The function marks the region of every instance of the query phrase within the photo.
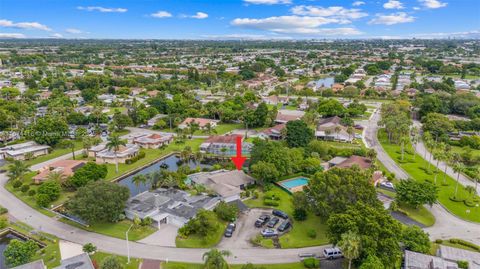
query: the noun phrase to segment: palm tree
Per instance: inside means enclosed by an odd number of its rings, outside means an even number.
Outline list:
[[[187,124],[189,128],[188,129],[190,134],[190,138],[192,139],[195,132],[200,129],[200,128],[199,124],[194,121],[191,122]]]
[[[195,161],[195,162],[197,165],[197,167],[199,167],[201,163],[204,158],[204,154],[202,152],[198,151],[197,152],[196,151],[194,155]]]
[[[451,146],[447,144],[445,148],[445,150],[442,155],[442,160],[444,161],[445,165],[443,179],[443,183],[445,186],[446,182],[446,179],[448,164],[451,161],[452,157],[451,150]]]
[[[7,177],[8,175],[9,180],[14,180],[16,179],[23,180],[24,175],[29,171],[28,165],[24,164],[26,163],[20,160],[14,160],[8,167],[8,172]]]
[[[352,260],[358,258],[360,253],[361,240],[359,236],[355,233],[351,231],[348,232],[341,235],[341,239],[338,244],[338,245],[341,249],[344,256],[349,260],[349,264],[348,268],[350,269],[351,267]]]
[[[71,149],[73,160],[75,160],[75,144],[72,140],[68,140],[66,139],[61,141],[59,146],[62,148],[68,149],[67,148]]]
[[[434,184],[436,185],[438,172],[438,168],[440,160],[444,158],[443,155],[444,155],[442,151],[439,149],[437,149],[432,152],[433,156],[434,154],[434,159],[438,160],[437,161],[436,164],[434,180]]]
[[[349,135],[349,139],[352,139],[351,141],[353,144],[353,141],[352,137],[354,137],[355,132],[353,128],[354,127],[349,126],[346,131],[347,131],[348,135]]]
[[[116,173],[118,173],[118,162],[117,153],[119,150],[121,146],[125,146],[126,145],[126,141],[122,139],[121,139],[119,135],[113,135],[107,138],[108,142],[107,141],[106,148],[107,146],[108,150],[112,150],[114,151],[116,167]]]
[[[60,182],[63,182],[65,178],[65,176],[62,172],[56,171],[52,171],[47,175],[48,180]]]
[[[225,259],[225,257],[231,256],[231,252],[227,250],[225,250],[211,249],[211,250],[203,254],[202,258],[205,262],[204,265],[204,269],[227,269],[230,267]]]
[[[335,126],[334,131],[336,135],[336,139],[338,140],[338,135],[341,130],[341,127],[339,126]]]
[[[134,186],[135,184],[137,191],[138,189],[140,185],[140,184],[144,184],[146,183],[148,179],[146,175],[140,174],[135,176],[132,179],[132,183],[134,183]]]
[[[434,143],[433,139],[430,133],[428,132],[427,131],[424,135],[425,149],[424,159],[427,160],[427,155],[428,149],[432,147],[433,147]],[[430,166],[430,162],[427,161],[425,169],[428,171],[428,170]]]
[[[457,174],[457,180],[456,184],[454,197],[457,198],[457,196],[459,181],[460,173],[465,169],[465,165],[462,163],[458,161],[457,161],[453,168],[454,172],[458,173]]]
[[[417,127],[413,127],[411,130],[411,135],[412,133],[411,139],[413,150],[413,155],[414,153],[413,159],[415,162],[416,156],[416,151],[417,145],[419,141],[419,134],[418,129]]]
[[[325,135],[325,140],[327,140],[327,136],[328,137],[332,134],[332,130],[331,129],[327,129],[324,131]]]
[[[404,158],[405,148],[405,144],[407,144],[409,140],[410,139],[406,136],[402,136],[400,139],[401,143],[401,159],[403,162]]]
[[[466,192],[470,194],[470,197],[474,196],[472,195],[475,194],[476,190],[475,187],[468,185],[470,186],[466,186],[465,188]]]

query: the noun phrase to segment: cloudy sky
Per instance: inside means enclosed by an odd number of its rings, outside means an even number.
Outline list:
[[[200,39],[294,39],[319,38],[413,38],[480,37],[480,0],[365,0],[361,1],[349,0],[164,0],[110,0],[106,1],[76,0],[0,0],[0,38],[97,38]]]

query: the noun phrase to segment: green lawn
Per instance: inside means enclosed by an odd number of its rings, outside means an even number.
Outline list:
[[[175,241],[176,247],[181,248],[210,248],[215,246],[219,243],[223,236],[226,227],[226,223],[219,221],[218,228],[215,233],[210,236],[206,237],[202,237],[198,235],[194,234],[189,236],[185,239],[181,238],[178,235]]]
[[[124,265],[123,269],[138,269],[140,264],[142,261],[142,259],[135,258],[131,258],[130,263],[131,264],[127,264],[128,259],[124,256],[120,256],[102,252],[96,252],[96,253],[90,256],[93,262],[94,261],[99,267],[102,263],[103,259],[107,257],[108,256],[115,256],[120,261],[122,265]]]
[[[163,262],[161,265],[162,269],[204,269],[203,264],[184,263],[178,262]],[[302,263],[291,263],[287,264],[260,264],[256,266],[261,266],[265,268],[266,269],[303,269],[305,268]],[[236,265],[230,265],[230,269],[241,269],[243,265],[239,265],[235,264]],[[235,253],[232,254],[235,255]]]
[[[115,168],[115,164],[107,164],[108,172],[105,180],[112,180],[133,170],[153,162],[170,153],[183,150],[186,146],[190,146],[193,151],[198,151],[201,144],[204,140],[202,139],[190,139],[192,140],[187,140],[182,144],[178,144],[174,142],[170,144],[164,149],[141,149],[146,153],[145,157],[132,164],[119,164],[119,171],[120,172],[116,173]]]
[[[216,132],[217,133],[213,132],[211,133],[212,135],[216,134],[217,135],[222,135],[237,129],[243,129],[244,127],[244,125],[240,123],[220,123],[222,124],[218,124],[214,129]],[[195,135],[208,135],[205,131],[201,130],[197,130],[194,134]]]
[[[405,152],[404,161],[401,161],[401,152],[400,147],[401,146],[389,143],[385,131],[383,130],[379,130],[378,137],[381,144],[390,157],[400,165],[414,180],[434,182],[434,173],[428,174],[424,169],[428,163],[420,156],[415,154],[415,160],[412,153]],[[438,196],[438,201],[451,212],[461,218],[471,221],[480,222],[480,208],[476,207],[468,207],[462,202],[455,202],[449,199],[454,195],[456,183],[456,180],[446,175],[446,185],[442,185],[444,173],[440,170],[437,177],[437,185],[439,189]],[[458,197],[464,199],[468,198],[469,194],[465,190],[464,186],[459,185],[458,192]],[[405,149],[411,149],[411,145],[407,145]]]
[[[54,158],[59,157],[66,154],[71,153],[72,150],[69,148],[53,148],[53,151],[47,155],[39,156],[34,159],[26,161],[24,162],[29,166],[30,166],[47,161]],[[74,141],[75,146],[75,150],[80,150],[82,147],[82,142],[80,141]]]
[[[306,221],[293,221],[293,227],[287,234],[280,236],[280,244],[282,248],[296,248],[328,244],[328,240],[326,237],[326,225],[322,222],[321,218],[309,213]],[[281,210],[292,216],[293,212],[293,207],[290,194],[277,186],[274,186],[272,190],[276,196],[280,198],[280,204],[276,208]],[[263,199],[264,193],[259,191],[259,197],[256,199],[250,199],[245,201],[245,204],[250,207],[265,208],[275,208],[263,205]],[[261,245],[267,248],[272,248],[273,244],[271,239],[262,239]],[[307,232],[314,229],[317,234],[315,238],[308,237]]]
[[[132,223],[130,220],[126,220],[115,223],[100,223],[91,225],[87,227],[66,219],[62,218],[60,221],[75,227],[88,231],[97,233],[116,238],[126,240],[125,234],[128,229]],[[152,234],[158,230],[150,226],[139,226],[131,229],[129,233],[129,240],[133,241],[137,241],[142,239]]]

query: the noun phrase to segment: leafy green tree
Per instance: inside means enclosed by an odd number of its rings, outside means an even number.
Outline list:
[[[121,261],[115,256],[106,256],[102,261],[101,266],[100,264],[100,269],[122,269],[126,268],[122,265]]]
[[[349,263],[348,265],[348,269],[352,268],[351,267],[352,260],[353,260],[359,257],[361,245],[361,240],[359,236],[355,233],[352,230],[348,232],[341,235],[341,239],[338,243],[338,245],[341,249],[342,250],[342,254],[347,258]]]
[[[314,131],[308,127],[306,123],[301,120],[296,120],[294,121],[289,121],[286,125],[286,140],[289,147],[303,147],[307,146],[310,141],[314,138]]]
[[[444,115],[436,113],[431,113],[422,118],[423,128],[423,130],[426,131],[430,132],[434,137],[441,137],[446,135],[454,130],[454,126],[452,122]]]
[[[340,102],[335,99],[325,99],[321,101],[320,100],[318,107],[318,111],[321,115],[325,117],[338,116],[342,116],[346,113],[346,109],[345,108]]]
[[[58,144],[58,147],[66,149],[70,149],[71,151],[73,160],[75,160],[75,145],[74,141],[67,139],[63,139],[65,140],[61,140]]]
[[[68,135],[68,127],[67,123],[63,120],[56,117],[50,116],[46,116],[37,119],[35,123],[30,125],[28,129],[25,133],[25,136],[29,139],[31,139],[40,144],[46,144],[52,146],[60,142],[60,140]]]
[[[263,184],[274,181],[279,177],[279,173],[274,164],[265,162],[261,161],[251,166],[251,172],[254,178],[258,179]]]
[[[427,254],[430,252],[431,244],[428,234],[418,227],[414,225],[410,226],[405,226],[402,231],[402,237],[401,241],[405,246],[405,248],[411,251],[423,253]]]
[[[402,202],[417,208],[421,205],[427,204],[431,206],[437,199],[438,194],[438,190],[436,186],[428,182],[420,182],[412,180],[404,180],[399,183],[396,187],[397,196],[396,197],[399,202]]]
[[[66,209],[72,214],[79,217],[83,220],[89,223],[112,222],[118,220],[119,215],[123,213],[129,196],[129,192],[128,188],[114,183],[102,181],[95,182],[89,182],[86,186],[79,188],[77,192],[73,197],[73,198],[66,203]]]
[[[376,256],[372,255],[368,255],[367,257],[362,263],[359,268],[360,269],[383,269],[385,268],[380,259]]]
[[[225,259],[225,258],[231,255],[230,251],[225,250],[211,249],[211,250],[203,254],[202,258],[204,261],[204,269],[227,269],[230,267]]]
[[[214,211],[220,219],[224,220],[225,221],[232,221],[237,218],[238,212],[239,212],[238,207],[234,204],[228,204],[223,201],[222,201],[215,207]]]
[[[14,267],[22,265],[31,262],[32,259],[36,252],[39,248],[37,244],[32,240],[28,240],[24,242],[13,238],[7,246],[3,254],[5,258],[6,264],[10,267]]]
[[[261,103],[260,103],[253,114],[255,118],[256,122],[257,123],[253,126],[250,127],[262,127],[266,125],[268,114],[269,113],[267,105],[263,102]]]
[[[127,115],[126,115],[119,112],[117,113],[115,113],[112,120],[113,124],[114,127],[116,131],[120,131],[124,130],[127,126],[132,126],[133,124],[133,122],[131,118]]]
[[[44,182],[43,182],[38,189],[37,192],[36,198],[37,204],[43,207],[47,207],[51,202],[55,201],[60,197],[61,187],[60,183],[58,181],[54,180],[48,180]]]
[[[97,247],[95,246],[91,243],[88,243],[84,245],[82,249],[85,253],[90,254],[88,255],[92,254],[97,251]]]
[[[88,162],[83,166],[76,170],[74,174],[68,181],[73,187],[78,188],[85,186],[88,182],[93,181],[97,181],[105,178],[108,172],[107,166],[103,164],[97,164],[93,162]]]
[[[116,173],[118,173],[118,160],[117,153],[120,149],[121,146],[126,146],[127,141],[120,138],[120,136],[116,135],[112,135],[106,139],[109,141],[107,142],[106,146],[108,149],[109,150],[113,150],[115,157]]]

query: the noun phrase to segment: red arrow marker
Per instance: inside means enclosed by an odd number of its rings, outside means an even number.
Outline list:
[[[241,156],[242,152],[242,138],[241,136],[237,136],[236,139],[236,151],[237,155],[235,157],[231,157],[231,159],[235,165],[237,169],[237,170],[241,170],[244,162],[245,162],[246,158],[246,157]]]

